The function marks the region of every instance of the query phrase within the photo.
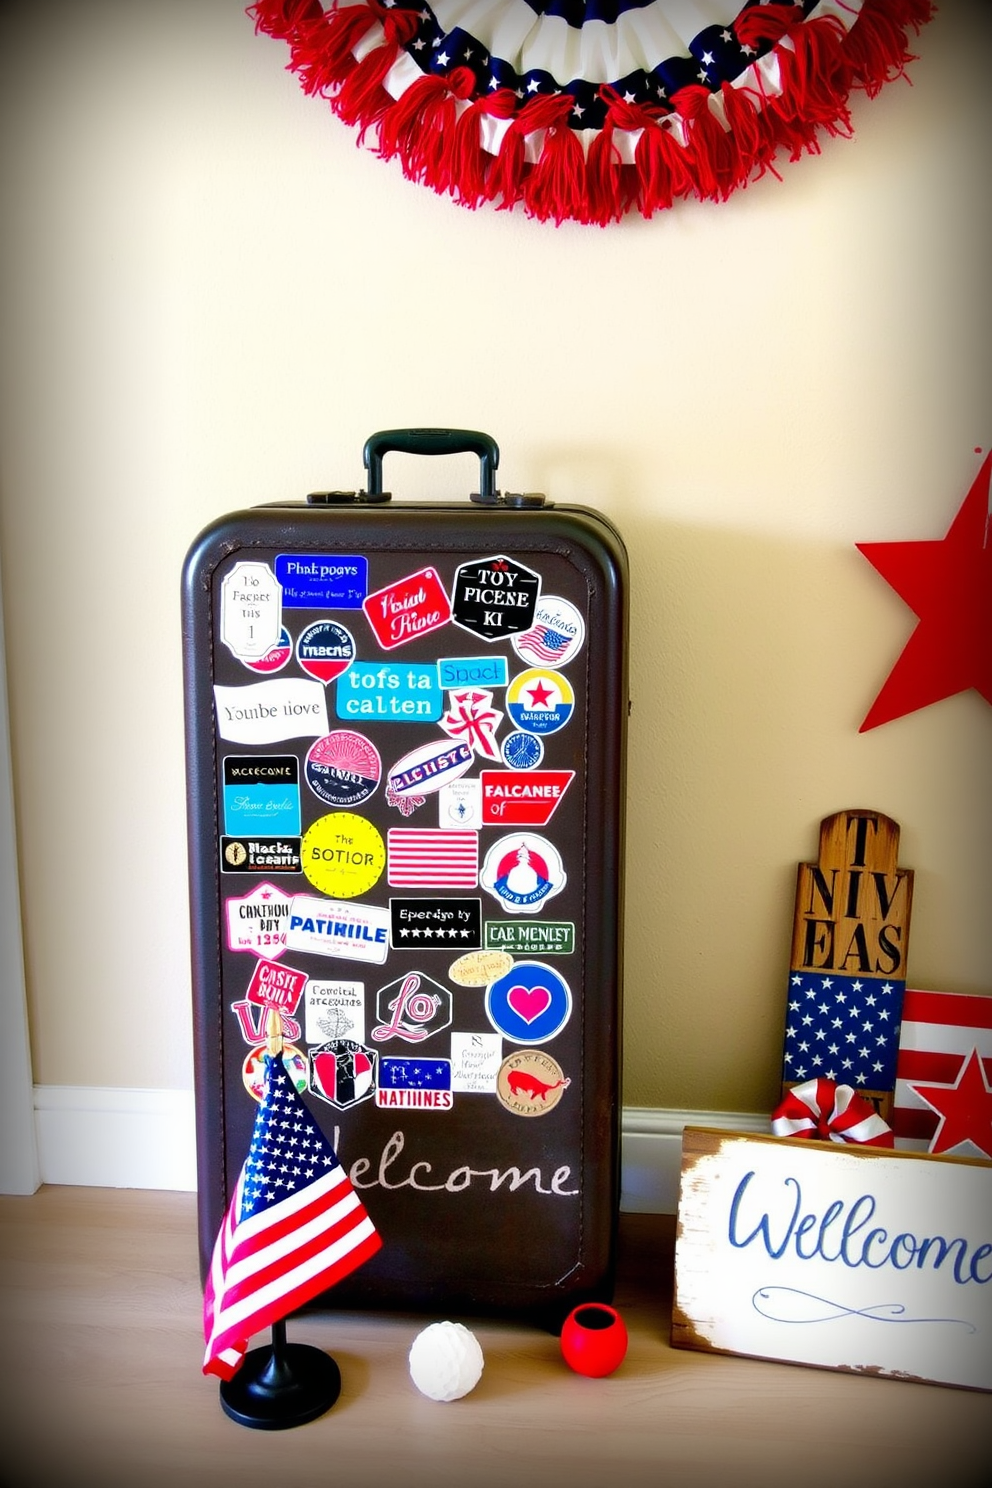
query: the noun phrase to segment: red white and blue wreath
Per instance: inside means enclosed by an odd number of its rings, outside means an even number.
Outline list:
[[[912,61],[907,39],[932,17],[932,0],[806,0],[801,5],[732,0],[438,0],[410,7],[388,0],[334,0],[326,9],[320,0],[258,0],[249,10],[258,31],[289,43],[291,69],[308,94],[319,96],[384,159],[398,159],[406,176],[473,208],[488,202],[546,220],[609,224],[634,209],[646,217],[688,197],[721,201],[770,169],[781,150],[792,160],[819,150],[821,133],[851,135],[849,97],[858,88],[873,96]]]

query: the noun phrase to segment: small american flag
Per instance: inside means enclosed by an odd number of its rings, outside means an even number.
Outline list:
[[[240,1366],[252,1335],[274,1324],[344,1278],[378,1250],[382,1242],[337,1157],[301,1101],[280,1057],[267,1056],[264,1096],[257,1113],[251,1147],[214,1247],[204,1298],[205,1372],[229,1381]]]
[[[974,1049],[984,1065],[986,1079],[992,1082],[992,996],[907,989],[904,999],[893,1110],[890,1118],[898,1149],[929,1152],[941,1118],[931,1105],[919,1094],[915,1086],[954,1085]]]
[[[516,647],[518,651],[543,663],[554,663],[560,658],[570,639],[568,635],[554,630],[547,626],[539,625],[516,638]]]
[[[393,886],[407,886],[476,887],[478,882],[478,834],[474,831],[435,829],[392,828],[387,833],[387,882]]]

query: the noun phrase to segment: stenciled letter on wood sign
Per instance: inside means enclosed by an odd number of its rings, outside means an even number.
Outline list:
[[[874,810],[852,809],[833,814],[821,822],[818,861],[799,864],[790,965],[782,1080],[784,1090],[818,1077],[850,1086],[872,1101],[887,1121],[895,1086],[899,1030],[905,986],[913,872],[897,866],[899,827],[893,819]]]
[[[672,1344],[773,1360],[992,1391],[992,1163],[868,1148],[685,1128],[676,1245]]]

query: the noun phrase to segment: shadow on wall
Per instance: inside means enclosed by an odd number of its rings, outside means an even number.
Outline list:
[[[915,911],[921,938],[937,936],[928,955],[945,956],[947,975],[964,991],[987,959],[978,942],[977,888],[987,851],[972,824],[986,710],[975,694],[965,694],[891,725],[859,735],[858,726],[912,629],[912,617],[852,547],[683,525],[639,515],[618,519],[630,554],[631,582],[625,1009],[625,1105],[748,1111],[770,1110],[778,1090],[797,862],[815,858],[820,819],[847,806],[879,809],[904,826],[902,861],[913,851],[946,868],[934,902]],[[977,902],[960,903],[962,886]]]

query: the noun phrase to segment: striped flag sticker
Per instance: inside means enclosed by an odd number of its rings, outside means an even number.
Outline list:
[[[475,888],[478,882],[478,834],[474,831],[431,829],[392,828],[387,833],[387,880],[390,885],[400,887],[423,887],[434,886]]]
[[[974,1049],[981,1060],[987,1082],[992,1084],[992,996],[907,989],[904,996],[893,1108],[890,1120],[897,1149],[928,1152],[941,1119],[937,1112],[913,1086],[955,1085]]]

